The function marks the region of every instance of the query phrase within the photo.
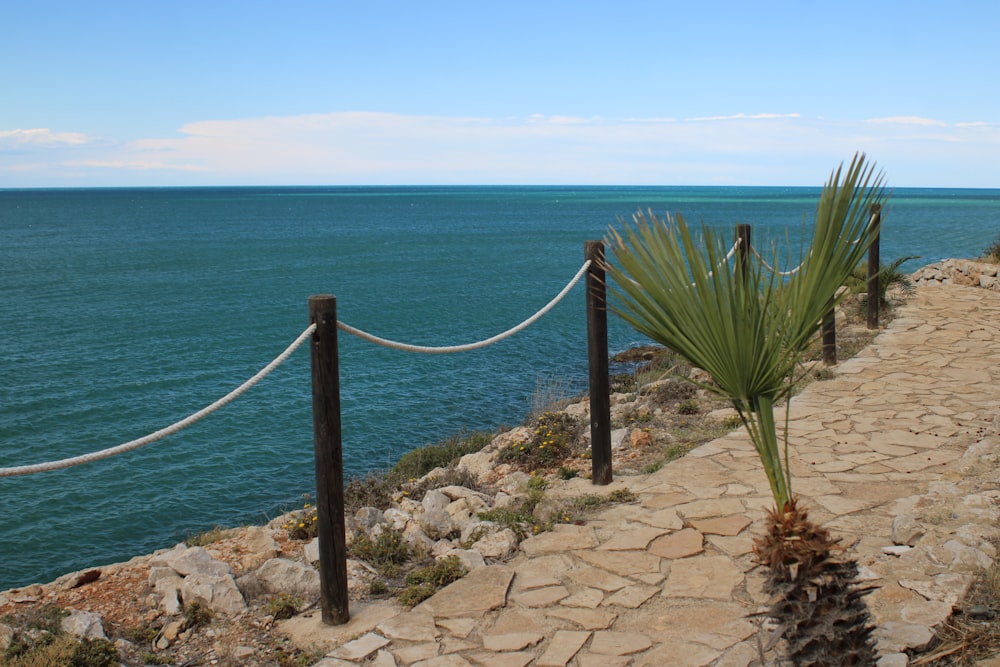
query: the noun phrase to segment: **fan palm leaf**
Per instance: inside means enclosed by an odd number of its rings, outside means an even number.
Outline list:
[[[636,213],[631,224],[621,220],[621,231],[612,227],[608,235],[614,261],[606,267],[613,280],[614,311],[634,328],[709,373],[716,384],[705,387],[730,400],[740,416],[761,459],[778,509],[788,505],[792,497],[787,458],[787,436],[783,453],[780,448],[773,406],[790,392],[797,360],[819,328],[823,316],[836,304],[837,292],[866,252],[878,229],[869,220],[870,207],[884,196],[883,176],[865,163],[865,155],[856,155],[845,171],[843,165],[834,170],[821,192],[811,241],[794,274],[786,280],[760,262],[726,250],[727,245],[719,235],[703,225],[697,238],[681,216],[661,218]],[[773,266],[778,266],[778,253],[774,251]]]

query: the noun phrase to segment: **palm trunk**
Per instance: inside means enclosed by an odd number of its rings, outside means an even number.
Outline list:
[[[858,569],[855,561],[836,558],[832,554],[841,549],[828,531],[809,520],[806,511],[798,508],[794,498],[783,511],[773,510],[768,517],[766,534],[755,541],[754,549],[757,560],[770,568],[764,590],[773,597],[771,609],[766,613],[778,623],[776,632],[785,643],[784,655],[797,667],[855,667],[875,665],[877,657],[871,615],[862,597],[872,590],[859,586],[857,579]]]

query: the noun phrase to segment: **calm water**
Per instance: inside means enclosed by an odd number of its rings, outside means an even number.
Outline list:
[[[682,211],[689,219],[730,229],[737,221],[753,224],[755,243],[796,238],[815,208],[817,190],[800,188],[395,187],[391,188],[240,188],[0,191],[0,467],[79,455],[128,441],[163,427],[221,397],[272,359],[306,327],[309,294],[336,293],[340,320],[385,337],[425,345],[458,344],[493,336],[532,314],[560,290],[582,264],[584,240],[602,238],[609,224],[640,209]],[[182,433],[125,455],[75,468],[18,478],[0,478],[0,590],[165,547],[197,530],[264,519],[295,503],[313,486],[309,352],[304,348],[243,398]],[[346,468],[355,474],[389,466],[403,451],[469,429],[520,423],[540,382],[567,381],[581,386],[587,370],[583,290],[578,287],[561,305],[524,333],[484,350],[456,355],[418,355],[381,348],[345,335],[340,341]],[[920,190],[896,190],[883,229],[882,259],[921,254],[910,269],[940,258],[977,256],[1000,235],[1000,190]],[[612,352],[642,341],[612,317],[610,337]]]

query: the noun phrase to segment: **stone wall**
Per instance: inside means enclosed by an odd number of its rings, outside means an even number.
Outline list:
[[[993,264],[963,259],[945,259],[922,268],[912,275],[914,283],[918,286],[932,284],[951,284],[981,287],[1000,291],[1000,266]]]

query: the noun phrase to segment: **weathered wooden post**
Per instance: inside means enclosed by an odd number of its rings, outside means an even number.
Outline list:
[[[317,518],[319,542],[321,610],[323,623],[329,625],[342,625],[349,621],[346,562],[346,531],[344,513],[343,463],[336,302],[336,297],[331,295],[317,295],[309,297],[309,318],[317,327],[311,339],[311,354]]]
[[[591,262],[586,275],[586,302],[587,312],[589,379],[592,453],[592,483],[596,485],[608,485],[612,480],[612,467],[610,425],[610,391],[608,349],[606,281],[604,266],[604,244],[600,241],[585,241],[585,258]]]
[[[740,260],[740,265],[743,279],[746,281],[748,276],[751,251],[751,228],[749,224],[736,224],[736,238],[739,245],[737,250]]]
[[[867,273],[868,280],[867,329],[879,329],[880,295],[880,238],[881,206],[873,203],[871,207],[870,226],[876,227],[876,232],[872,243],[869,248]]]
[[[837,365],[836,338],[836,330],[835,311],[832,307],[824,316],[822,320],[822,360],[827,365]]]

